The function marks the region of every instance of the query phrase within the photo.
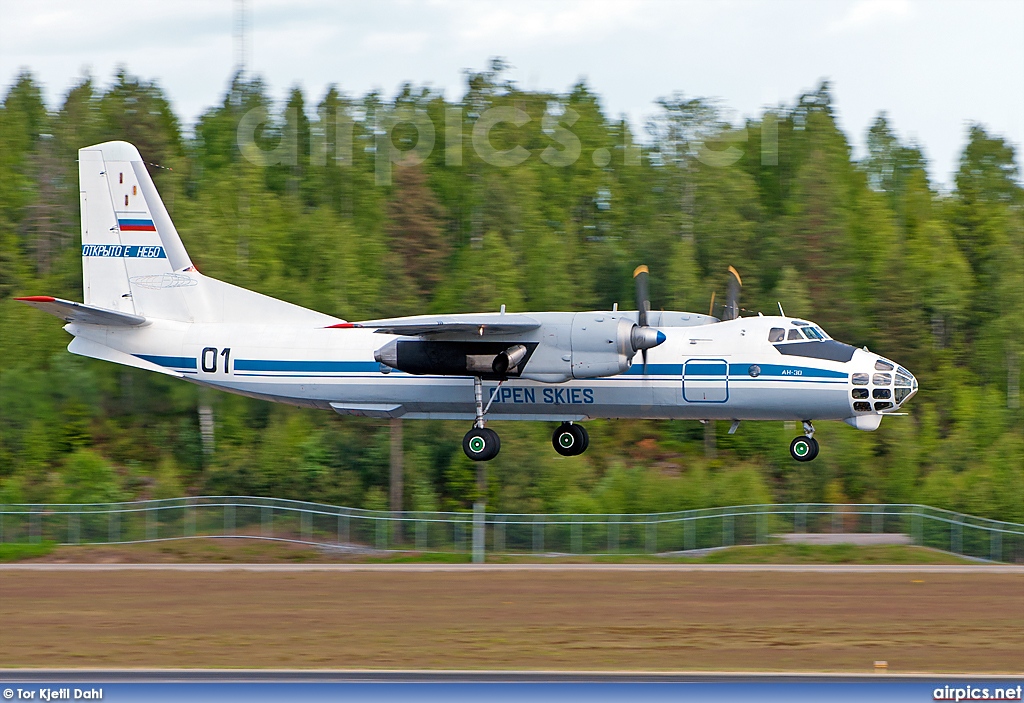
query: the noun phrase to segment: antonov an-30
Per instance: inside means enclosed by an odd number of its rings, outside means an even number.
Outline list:
[[[205,386],[256,398],[336,411],[342,415],[465,420],[473,423],[462,444],[471,460],[492,460],[501,444],[485,419],[554,421],[553,447],[561,455],[574,456],[586,450],[589,440],[581,421],[596,418],[727,420],[733,433],[741,420],[801,421],[804,433],[792,440],[790,451],[796,461],[810,461],[819,453],[812,420],[842,420],[860,430],[876,430],[883,415],[897,411],[917,390],[917,380],[905,368],[874,353],[833,340],[814,322],[783,316],[738,316],[739,275],[733,270],[723,319],[686,312],[649,311],[646,266],[636,270],[637,311],[450,314],[349,322],[207,277],[195,270],[136,147],[124,142],[108,142],[79,151],[84,304],[41,295],[17,299],[65,320],[72,353],[178,377]]]

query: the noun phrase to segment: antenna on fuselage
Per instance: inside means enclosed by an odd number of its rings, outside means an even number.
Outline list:
[[[785,317],[785,314],[782,306],[780,301],[778,302],[777,303],[779,309],[780,315],[780,316]]]

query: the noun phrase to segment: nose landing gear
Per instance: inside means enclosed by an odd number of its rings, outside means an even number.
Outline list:
[[[809,421],[804,421],[803,424],[805,432],[805,436],[796,437],[791,443],[790,448],[790,453],[794,460],[801,462],[808,462],[814,460],[817,456],[819,452],[819,443],[813,438],[814,430],[813,424]]]
[[[576,456],[582,454],[589,447],[589,436],[585,428],[581,425],[569,423],[563,423],[554,432],[552,438],[552,444],[557,453],[563,456]]]

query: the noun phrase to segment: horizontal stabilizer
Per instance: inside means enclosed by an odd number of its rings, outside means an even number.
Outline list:
[[[330,325],[331,328],[359,328],[374,329],[377,333],[401,335],[416,335],[461,334],[478,336],[515,334],[539,328],[542,324],[529,316],[513,314],[509,315],[499,313],[489,314],[426,315]]]
[[[179,372],[133,355],[119,351],[83,337],[76,337],[68,346],[69,352],[82,356],[111,362],[181,378],[183,374]]]
[[[139,326],[146,322],[146,318],[138,315],[110,310],[81,303],[59,299],[49,296],[28,296],[14,299],[41,310],[70,323],[128,327]]]

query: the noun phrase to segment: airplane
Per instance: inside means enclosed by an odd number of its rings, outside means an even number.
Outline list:
[[[553,449],[565,457],[584,453],[590,437],[581,422],[595,418],[634,418],[731,422],[730,434],[746,419],[802,422],[803,433],[792,440],[789,453],[798,462],[812,461],[819,453],[813,421],[839,419],[860,430],[876,430],[885,414],[894,414],[919,390],[916,378],[904,367],[878,354],[834,340],[813,322],[784,315],[739,316],[740,275],[730,266],[729,290],[723,318],[688,312],[651,310],[647,291],[649,271],[642,265],[634,273],[638,309],[576,312],[485,313],[428,315],[350,322],[204,276],[194,267],[135,145],[115,140],[79,150],[84,304],[43,295],[15,299],[65,320],[72,353],[159,373],[232,393],[353,416],[471,421],[462,446],[469,459],[486,462],[499,454],[500,438],[486,420],[558,421],[552,437]]]

